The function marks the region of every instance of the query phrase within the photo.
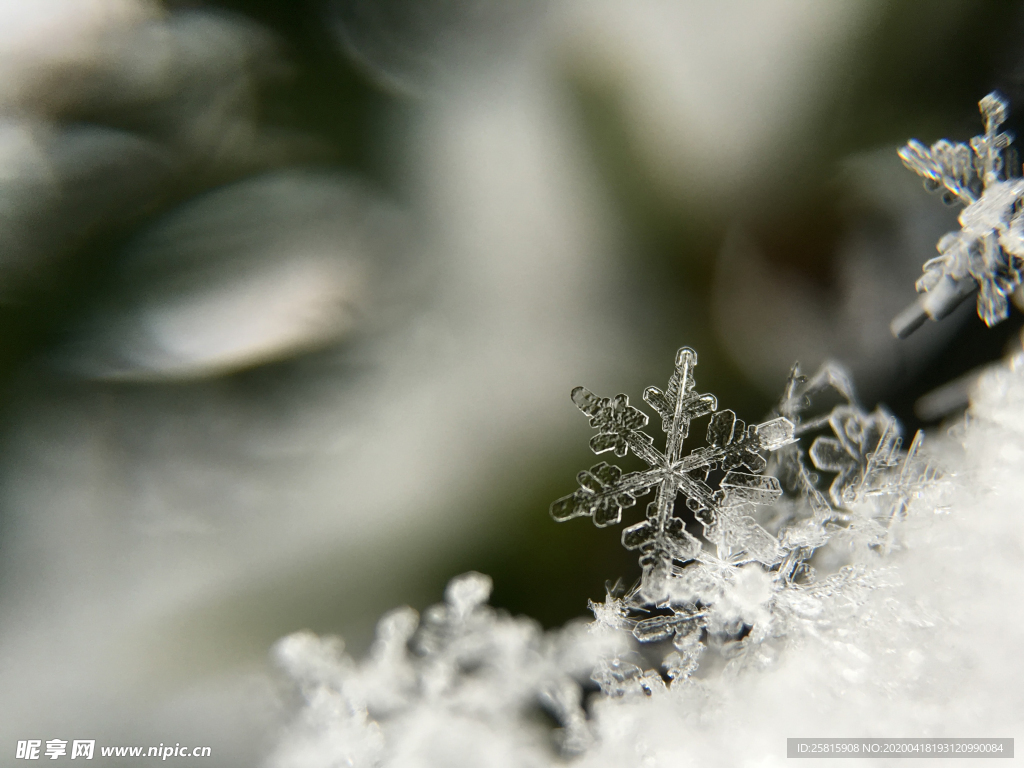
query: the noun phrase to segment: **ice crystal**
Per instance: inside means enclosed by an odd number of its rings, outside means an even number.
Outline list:
[[[667,582],[673,571],[673,563],[691,561],[701,554],[701,542],[686,530],[682,519],[673,515],[676,499],[681,494],[704,528],[706,538],[717,546],[718,556],[733,562],[756,560],[770,565],[779,558],[773,539],[748,515],[754,505],[770,503],[783,493],[776,478],[762,473],[767,464],[760,452],[777,450],[793,440],[793,424],[783,416],[748,428],[731,410],[718,411],[714,395],[696,393],[694,374],[698,355],[686,346],[676,354],[675,367],[665,392],[653,386],[646,389],[643,399],[660,415],[666,440],[664,452],[655,448],[653,438],[641,430],[649,423],[647,415],[630,405],[626,394],[602,399],[583,387],[573,389],[572,400],[599,432],[589,443],[596,454],[612,451],[621,458],[631,451],[649,466],[647,470],[623,474],[621,468],[602,462],[578,474],[579,490],[552,503],[551,514],[557,522],[587,515],[599,527],[620,523],[623,509],[633,506],[638,498],[654,490],[656,499],[647,506],[646,519],[623,530],[622,543],[627,549],[639,550],[644,579],[639,593],[648,603],[661,603],[667,596]],[[684,454],[683,448],[692,420],[711,414],[705,446]],[[712,470],[724,472],[715,489],[709,481]]]
[[[1008,104],[998,93],[992,91],[979,102],[985,132],[966,143],[941,140],[928,147],[913,139],[898,153],[904,164],[923,178],[927,190],[941,192],[946,203],[964,205],[959,217],[961,230],[943,235],[937,246],[940,255],[925,262],[924,273],[915,286],[922,297],[893,321],[893,332],[900,337],[908,335],[928,317],[940,319],[977,290],[977,314],[990,327],[1007,318],[1009,310],[1008,297],[1018,288],[1024,276],[1024,187],[1011,134],[998,130],[1007,118]]]
[[[604,603],[591,606],[599,625],[629,630],[640,643],[671,642],[674,649],[662,664],[672,681],[684,681],[695,671],[705,647],[713,645],[728,658],[738,658],[769,637],[785,634],[789,617],[800,615],[815,594],[840,592],[856,580],[853,570],[830,574],[818,583],[810,560],[826,545],[886,554],[895,544],[896,526],[921,488],[934,478],[934,472],[919,458],[922,436],[918,433],[907,452],[902,451],[898,422],[883,407],[869,413],[858,404],[848,374],[833,362],[808,379],[794,366],[773,418],[747,429],[732,411],[718,411],[715,397],[697,393],[693,373],[698,358],[691,348],[679,350],[668,389],[647,388],[644,398],[661,417],[667,445],[663,453],[643,430],[649,419],[622,395],[603,399],[578,386],[571,397],[599,432],[590,442],[595,453],[631,451],[649,465],[647,470],[627,474],[605,461],[578,475],[579,490],[552,503],[551,514],[557,522],[589,516],[599,528],[621,522],[623,513],[645,493],[655,492],[645,520],[622,531],[622,544],[629,549],[639,549],[642,574],[639,586],[623,596],[609,594]],[[609,695],[621,695],[628,680],[651,692],[638,673],[615,672],[618,666],[597,671],[594,678]],[[707,444],[684,455],[682,447],[693,420],[708,415]],[[686,530],[685,520],[675,514],[677,494],[685,497],[687,507],[703,528],[703,543]],[[716,469],[717,489],[710,485]]]
[[[805,505],[810,516],[781,530],[781,545],[788,555],[780,571],[792,577],[806,570],[801,564],[814,550],[839,534],[842,539],[858,534],[860,546],[891,548],[896,525],[903,516],[910,501],[937,477],[937,471],[922,458],[923,432],[916,433],[907,451],[903,451],[899,422],[882,406],[869,413],[858,404],[849,375],[839,364],[828,362],[811,378],[802,375],[798,366],[793,367],[777,411],[794,422],[794,435],[801,440],[775,455],[770,469],[781,478],[785,489],[798,501],[791,509]],[[823,486],[821,472],[833,475],[826,491]],[[817,434],[807,448],[805,438]]]

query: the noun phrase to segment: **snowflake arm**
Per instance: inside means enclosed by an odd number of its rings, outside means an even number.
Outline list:
[[[626,395],[620,394],[612,398],[601,398],[595,395],[584,387],[576,387],[572,392],[572,400],[582,412],[591,417],[591,426],[598,429],[598,434],[591,439],[590,444],[593,451],[598,454],[612,450],[620,458],[625,457],[630,448],[635,454],[646,460],[655,456],[651,452],[652,438],[640,430],[649,423],[646,414],[631,406]]]
[[[597,528],[620,523],[622,510],[634,505],[637,497],[649,491],[661,479],[652,472],[623,474],[618,467],[602,462],[589,469],[581,472],[577,476],[580,487],[577,491],[554,502],[551,507],[551,515],[559,523],[576,517],[591,516]]]

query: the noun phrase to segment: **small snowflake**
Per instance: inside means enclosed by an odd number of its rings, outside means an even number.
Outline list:
[[[785,578],[805,582],[813,581],[813,570],[807,562],[817,548],[842,538],[853,546],[892,549],[896,525],[904,516],[909,503],[937,478],[937,472],[922,457],[923,433],[916,432],[908,450],[903,452],[899,423],[883,406],[869,413],[858,404],[849,375],[836,362],[828,362],[809,380],[795,365],[776,412],[793,421],[797,438],[812,438],[809,448],[798,441],[773,455],[769,471],[778,476],[785,490],[796,497],[779,526],[779,545],[786,554],[779,571]],[[819,402],[831,403],[831,408],[822,412]]]
[[[810,508],[810,517],[782,529],[780,545],[788,554],[780,572],[809,577],[802,563],[840,529],[859,532],[867,543],[878,544],[883,538],[890,542],[894,523],[901,519],[911,499],[936,477],[935,471],[919,456],[924,434],[917,432],[908,451],[901,451],[900,423],[882,406],[869,413],[857,401],[849,375],[839,364],[828,362],[809,380],[794,366],[777,411],[793,421],[795,437],[804,438],[826,429],[828,434],[817,434],[808,448],[796,442],[773,455],[770,470],[780,478],[785,489]],[[833,404],[828,411],[815,410],[814,402],[822,400]],[[822,486],[821,473],[834,474],[826,491]]]
[[[971,139],[969,143],[956,143],[943,139],[928,147],[913,139],[898,153],[904,164],[924,179],[925,185],[930,191],[941,191],[946,202],[965,206],[959,217],[961,230],[944,235],[937,246],[940,255],[924,263],[924,273],[915,286],[923,295],[917,304],[895,319],[892,327],[897,336],[906,336],[929,316],[939,320],[977,289],[977,314],[990,327],[1007,318],[1009,310],[1008,297],[1019,287],[1024,276],[1024,215],[1022,211],[1024,180],[1020,176],[1011,134],[999,131],[1007,116],[1008,103],[994,91],[984,97],[979,104],[986,133]]]
[[[869,414],[854,406],[838,406],[831,412],[829,420],[834,436],[817,438],[811,446],[810,457],[815,467],[821,470],[837,473],[829,489],[829,495],[836,506],[841,507],[853,502],[860,494],[862,487],[882,466],[889,467],[899,446],[899,431],[895,418],[881,407]]]

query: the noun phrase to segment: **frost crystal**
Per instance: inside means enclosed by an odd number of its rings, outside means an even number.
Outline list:
[[[977,309],[979,317],[990,327],[1005,319],[1009,313],[1008,298],[1018,287],[1024,275],[1024,218],[1022,211],[1024,187],[1011,134],[998,131],[1007,118],[1008,104],[998,93],[992,91],[979,102],[986,133],[971,139],[969,143],[956,143],[943,139],[928,147],[913,139],[898,153],[904,164],[923,178],[927,189],[942,193],[945,202],[965,206],[959,217],[961,230],[943,235],[937,246],[940,255],[926,262],[923,275],[915,285],[922,298],[892,321],[894,335],[904,337],[920,326],[926,318],[942,319],[963,300],[978,290]]]

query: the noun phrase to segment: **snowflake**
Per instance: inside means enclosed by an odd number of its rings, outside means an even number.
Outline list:
[[[621,542],[629,550],[639,550],[643,575],[639,597],[653,605],[665,600],[674,561],[686,562],[701,556],[701,542],[685,530],[684,521],[672,513],[680,493],[703,526],[706,538],[717,546],[719,557],[731,562],[758,561],[768,565],[781,557],[775,540],[748,515],[754,505],[770,503],[783,493],[776,477],[762,474],[767,464],[760,451],[774,451],[793,441],[793,424],[783,416],[749,428],[730,410],[718,411],[714,395],[696,393],[694,375],[698,354],[685,346],[676,354],[675,369],[665,391],[649,386],[643,398],[661,417],[666,440],[664,453],[655,448],[653,438],[641,430],[648,424],[648,416],[630,405],[626,394],[602,399],[581,386],[572,390],[572,400],[599,432],[589,443],[596,454],[612,451],[621,458],[631,451],[649,466],[647,470],[625,474],[618,467],[602,462],[577,476],[581,488],[551,504],[551,517],[560,522],[582,516],[590,517],[599,528],[621,522],[623,509],[633,506],[638,498],[654,490],[657,496],[647,507],[647,519],[624,529]],[[684,455],[683,448],[692,420],[711,414],[706,445]],[[716,490],[709,481],[712,470],[724,472]]]
[[[874,547],[885,541],[887,550],[892,546],[895,523],[903,517],[911,499],[938,477],[935,469],[921,458],[924,433],[917,432],[908,450],[903,452],[899,422],[881,405],[869,413],[858,404],[849,374],[838,364],[829,361],[810,379],[800,374],[799,365],[793,368],[777,412],[792,420],[796,438],[808,436],[827,428],[830,434],[818,434],[807,449],[799,441],[773,455],[770,470],[780,478],[785,489],[810,507],[810,516],[800,523],[790,525],[782,531],[780,545],[787,554],[780,572],[808,576],[801,564],[839,531],[858,533],[863,544]],[[834,404],[828,411],[814,413],[814,403],[823,400]],[[826,491],[822,487],[820,472],[835,473]]]
[[[895,335],[904,337],[921,325],[927,317],[941,319],[966,298],[978,290],[977,309],[979,317],[990,327],[1007,318],[1009,310],[1008,297],[1019,287],[1024,276],[1024,216],[1022,212],[1024,181],[1020,176],[1011,134],[999,131],[1007,116],[1008,104],[998,93],[992,91],[979,102],[986,133],[971,139],[969,143],[956,143],[943,139],[928,147],[913,139],[898,153],[904,164],[924,179],[925,186],[931,191],[941,191],[946,202],[965,206],[959,217],[961,230],[943,235],[937,246],[940,255],[924,263],[924,273],[915,286],[922,297],[893,321],[892,328]]]

